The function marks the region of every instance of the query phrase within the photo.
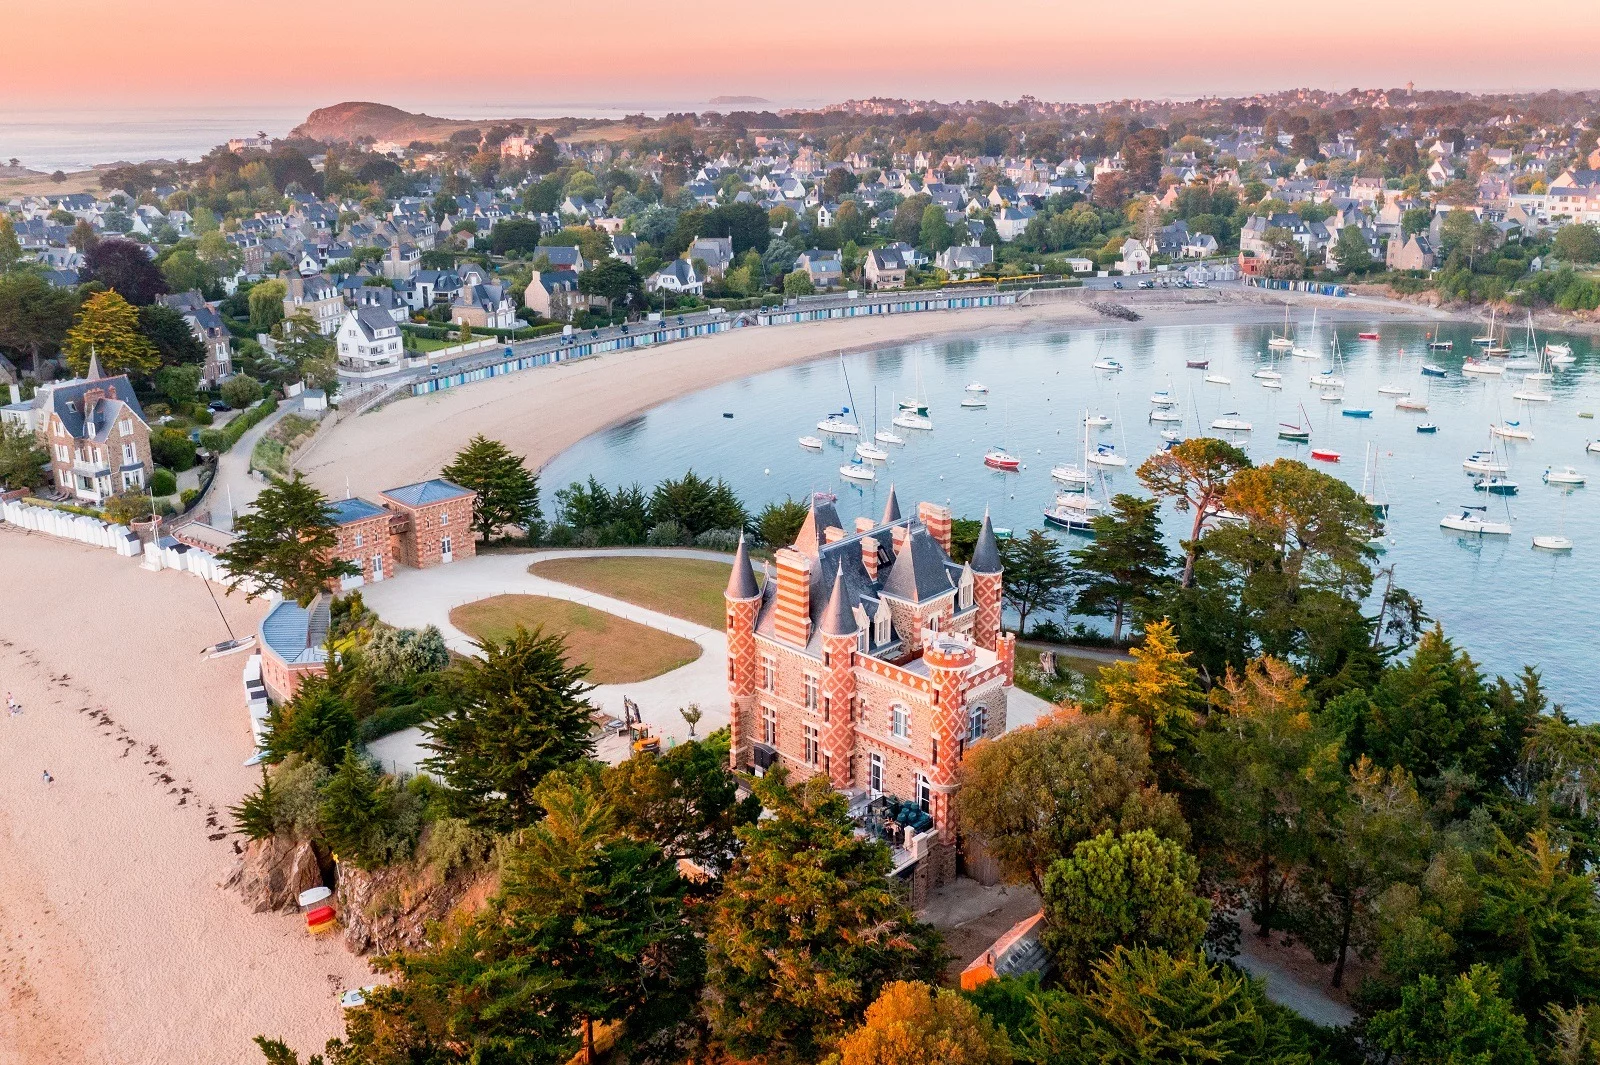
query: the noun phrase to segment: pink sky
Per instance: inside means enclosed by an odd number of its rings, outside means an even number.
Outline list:
[[[458,9],[420,0],[349,6],[301,0],[0,0],[6,39],[0,73],[0,106],[88,105],[115,108],[171,103],[307,105],[367,98],[449,114],[506,104],[689,102],[721,94],[754,94],[782,102],[822,102],[872,94],[945,99],[1037,97],[1066,100],[1245,92],[1307,85],[1321,88],[1402,84],[1479,90],[1599,87],[1600,25],[1594,0],[1546,0],[1521,7],[1498,0],[1352,0],[1330,7],[1146,0],[1130,4],[1079,0],[1014,0],[991,6],[953,0],[824,7],[791,5],[781,20],[747,0],[700,0],[680,5],[617,0],[588,7],[510,0],[477,0]]]

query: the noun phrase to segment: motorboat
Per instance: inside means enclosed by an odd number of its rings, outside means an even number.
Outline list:
[[[1453,341],[1449,340],[1445,340],[1431,339],[1427,345],[1427,349],[1435,351],[1449,351],[1453,350]]]
[[[1186,360],[1186,368],[1203,370],[1209,368],[1209,359]]]
[[[1350,408],[1346,407],[1341,410],[1341,414],[1345,417],[1363,419],[1370,419],[1373,413],[1372,409],[1366,408]]]
[[[1408,411],[1425,412],[1428,410],[1428,403],[1423,400],[1408,397],[1398,400],[1395,404],[1395,409]]]
[[[1113,444],[1103,443],[1088,455],[1088,463],[1098,466],[1113,468],[1125,467],[1127,463],[1127,458],[1117,453]]]
[[[1551,393],[1538,390],[1526,389],[1520,389],[1512,392],[1512,398],[1525,402],[1552,402],[1554,397]]]
[[[1097,370],[1112,372],[1122,372],[1123,366],[1118,360],[1108,358],[1098,360],[1093,364],[1093,368]]]
[[[1177,430],[1161,430],[1160,435],[1165,443],[1170,444],[1180,442],[1183,438],[1182,434]]]
[[[987,403],[986,399],[979,395],[969,395],[961,400],[960,406],[969,409],[986,407]]]
[[[1336,463],[1340,461],[1341,457],[1341,453],[1336,450],[1325,448],[1315,448],[1310,453],[1311,457],[1316,460],[1325,462]]]
[[[987,394],[989,390],[988,387],[978,382],[972,382],[965,386],[965,392],[975,394]]]
[[[1421,372],[1423,376],[1442,378],[1447,377],[1447,371],[1443,368],[1431,363],[1424,363],[1421,368]]]
[[[875,439],[881,443],[893,445],[904,445],[904,438],[888,430],[879,429],[874,435]]]
[[[1175,410],[1163,408],[1152,411],[1148,419],[1153,422],[1164,423],[1175,423],[1183,421],[1183,415],[1179,412]]]
[[[1477,450],[1470,455],[1462,463],[1463,469],[1470,473],[1498,475],[1508,472],[1508,464],[1500,460],[1494,451]]]
[[[1231,379],[1225,375],[1217,374],[1207,374],[1203,379],[1205,383],[1224,385],[1231,385]]]
[[[837,435],[859,436],[860,426],[848,420],[842,412],[829,415],[817,424],[817,428],[826,433]]]
[[[822,439],[818,437],[810,435],[800,436],[798,441],[799,445],[807,449],[821,451],[824,447],[824,443]]]
[[[840,467],[840,475],[848,479],[869,482],[877,480],[877,473],[874,467],[865,463],[860,458],[854,458],[851,463]]]
[[[1103,414],[1097,413],[1085,417],[1084,425],[1095,428],[1102,428],[1107,427],[1113,424],[1112,418]]]
[[[1462,368],[1464,374],[1485,376],[1494,375],[1501,375],[1505,372],[1503,366],[1469,358],[1464,361]]]
[[[1563,356],[1568,357],[1572,356],[1572,349],[1570,344],[1553,342],[1547,342],[1544,348],[1545,352],[1552,357],[1559,356]]]
[[[1380,339],[1380,334],[1375,331],[1362,331],[1357,334],[1359,339],[1365,341],[1376,341]]]
[[[1248,432],[1252,431],[1252,423],[1239,417],[1239,412],[1229,412],[1211,422],[1211,428],[1225,431]]]
[[[1494,436],[1509,439],[1529,441],[1533,440],[1533,435],[1531,431],[1521,426],[1520,422],[1512,421],[1490,425],[1490,433]]]
[[[1574,548],[1574,541],[1567,537],[1560,535],[1533,537],[1533,546],[1538,549],[1561,552],[1570,551]]]
[[[1380,386],[1377,390],[1380,395],[1389,395],[1406,396],[1410,394],[1410,390],[1403,386],[1391,384],[1386,384]]]
[[[1474,483],[1474,489],[1496,495],[1508,496],[1517,494],[1519,490],[1519,483],[1496,476],[1481,478]]]
[[[930,431],[934,428],[931,418],[923,414],[919,414],[911,410],[901,410],[892,420],[892,425],[900,428],[913,430]]]
[[[1586,477],[1572,466],[1546,468],[1542,476],[1545,483],[1550,484],[1580,486],[1586,484]]]
[[[1485,506],[1468,506],[1462,507],[1459,514],[1446,515],[1439,523],[1442,528],[1475,535],[1511,535],[1513,529],[1509,523],[1487,520]]]
[[[1278,380],[1265,380],[1261,382],[1263,388],[1271,390],[1282,390],[1282,382]]]
[[[1588,453],[1600,454],[1600,440],[1591,440],[1586,443],[1585,450]]]
[[[906,399],[897,402],[897,410],[904,412],[911,412],[925,417],[929,415],[930,411],[929,405],[925,402],[918,401],[914,399]]]
[[[1052,468],[1050,472],[1052,478],[1069,490],[1076,491],[1085,491],[1092,483],[1092,474],[1077,464],[1061,464]]]
[[[855,454],[861,458],[870,461],[887,461],[889,455],[887,451],[863,440],[855,446]]]
[[[1052,506],[1045,509],[1043,514],[1045,521],[1049,524],[1075,532],[1093,532],[1093,521],[1098,515],[1101,509],[1099,502],[1087,495],[1058,494]]]
[[[991,468],[1007,472],[1015,472],[1020,470],[1021,460],[1001,447],[993,447],[984,456],[983,461],[985,465]]]
[[[1251,375],[1256,379],[1263,380],[1281,380],[1282,374],[1274,369],[1264,368],[1255,372]]]
[[[1439,431],[1437,424],[1429,422],[1419,423],[1416,428],[1416,432],[1423,434],[1435,434]]]
[[[1169,408],[1177,405],[1179,401],[1167,390],[1162,390],[1154,393],[1150,396],[1150,402],[1154,408]]]

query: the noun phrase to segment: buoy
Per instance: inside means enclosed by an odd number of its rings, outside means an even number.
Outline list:
[[[765,468],[764,471],[764,475],[766,475],[770,476],[771,470],[770,472],[770,468]]]

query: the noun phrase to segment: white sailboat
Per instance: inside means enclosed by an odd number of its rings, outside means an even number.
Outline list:
[[[1472,338],[1471,344],[1481,347],[1486,347],[1493,344],[1495,339],[1495,321],[1497,312],[1497,308],[1491,307],[1491,321],[1487,333],[1483,335]]]
[[[1290,314],[1289,304],[1285,301],[1285,323],[1283,333],[1279,334],[1274,333],[1268,343],[1268,349],[1273,350],[1290,350],[1294,348],[1294,343],[1290,336],[1290,326],[1289,322]]]
[[[1317,357],[1314,351],[1296,342],[1290,349],[1290,354],[1294,357],[1306,359],[1313,359]],[[1312,323],[1310,328],[1311,334],[1315,335],[1317,327],[1317,310],[1314,306]]]
[[[1573,540],[1565,535],[1564,529],[1566,506],[1567,502],[1566,498],[1567,492],[1563,494],[1557,535],[1537,535],[1533,537],[1533,546],[1538,549],[1556,552],[1562,552],[1571,551],[1574,546]]]
[[[1548,484],[1572,486],[1583,486],[1586,482],[1585,475],[1578,471],[1573,466],[1548,467],[1543,475],[1543,480]]]
[[[1532,432],[1519,422],[1510,420],[1490,425],[1490,431],[1492,435],[1507,439],[1530,441],[1534,439]]]
[[[920,354],[913,358],[914,374],[914,392],[912,397],[898,401],[897,407],[898,411],[912,413],[924,419],[928,419],[931,413],[930,407],[923,386],[920,364]],[[927,428],[932,428],[930,422]]]
[[[877,399],[877,390],[875,386],[874,391],[874,439],[880,443],[894,445],[904,445],[904,439],[898,435],[889,430],[882,429],[878,421],[878,415],[879,411]]]
[[[1089,450],[1089,432],[1086,413],[1085,426],[1083,436],[1084,465],[1064,463],[1051,468],[1051,477],[1059,482],[1070,491],[1086,491],[1092,482],[1092,476],[1087,469],[1087,458]]]
[[[840,467],[841,476],[853,480],[871,482],[877,480],[877,473],[874,467],[865,463],[859,458],[854,458],[851,463]]]
[[[1511,535],[1513,530],[1509,523],[1492,521],[1486,517],[1487,506],[1463,506],[1458,514],[1446,515],[1439,523],[1442,528],[1474,535]]]
[[[1211,424],[1211,428],[1229,432],[1250,432],[1253,428],[1252,423],[1240,417],[1238,411],[1228,412],[1214,420]]]

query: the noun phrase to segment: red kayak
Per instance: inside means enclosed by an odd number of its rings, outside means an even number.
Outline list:
[[[1316,460],[1333,463],[1339,462],[1341,458],[1341,453],[1335,450],[1323,448],[1318,448],[1311,451],[1311,457]]]
[[[1380,339],[1379,333],[1374,331],[1369,332],[1358,332],[1358,338],[1364,340],[1375,341]]]

